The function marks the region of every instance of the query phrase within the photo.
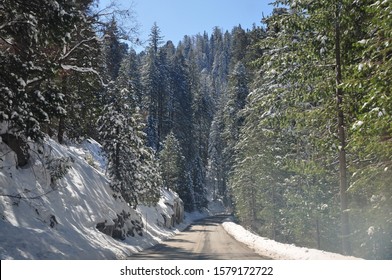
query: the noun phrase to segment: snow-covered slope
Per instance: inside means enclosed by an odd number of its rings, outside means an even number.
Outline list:
[[[91,140],[79,146],[65,147],[48,138],[44,147],[35,147],[32,157],[32,162],[27,168],[16,168],[15,155],[4,143],[0,143],[0,259],[121,259],[132,253],[154,244],[173,235],[178,229],[170,229],[163,227],[164,221],[162,214],[170,216],[173,210],[169,206],[178,195],[168,190],[162,190],[162,197],[156,207],[141,207],[135,210],[131,209],[123,202],[114,199],[106,177],[104,173],[105,164],[104,159],[99,152],[100,148],[99,144]],[[96,229],[97,222],[109,224],[123,211],[130,213],[133,219],[144,221],[143,236],[128,237],[123,241],[118,241]],[[68,172],[62,179],[54,180],[56,176],[55,167],[68,167]],[[58,160],[47,163],[49,154]]]

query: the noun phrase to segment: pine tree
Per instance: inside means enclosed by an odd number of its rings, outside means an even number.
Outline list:
[[[163,70],[160,61],[159,52],[158,52],[161,42],[160,29],[155,22],[151,30],[150,39],[148,50],[143,67],[142,76],[143,86],[147,101],[148,111],[147,134],[148,145],[156,151],[160,151],[160,144],[163,139],[161,130],[162,126],[162,116],[164,105],[164,94],[166,86],[162,75]]]
[[[212,122],[210,132],[209,138],[208,153],[207,178],[208,186],[212,195],[212,200],[220,199],[224,199],[227,204],[227,199],[228,195],[227,188],[227,180],[226,167],[225,162],[223,156],[223,148],[224,148],[222,136],[223,130],[223,125],[222,110],[220,110],[215,113],[215,116]]]
[[[391,259],[392,245],[390,241],[392,232],[391,213],[391,193],[390,182],[392,178],[391,165],[392,147],[391,143],[392,103],[390,98],[391,86],[391,16],[389,12],[391,4],[386,1],[363,1],[355,5],[362,5],[356,11],[358,39],[352,54],[355,62],[350,66],[350,79],[345,80],[343,88],[353,93],[349,95],[351,108],[354,112],[353,123],[349,130],[351,150],[353,154],[350,164],[350,170],[353,174],[349,190],[355,203],[352,207],[354,244],[362,256],[371,259]]]
[[[267,159],[271,167],[261,168],[264,175],[271,171],[271,177],[275,178],[275,193],[280,197],[278,226],[282,227],[279,232],[288,232],[289,242],[306,242],[302,236],[310,236],[312,228],[316,228],[317,246],[327,246],[332,250],[339,250],[333,246],[335,237],[334,228],[337,222],[337,201],[333,198],[337,191],[333,186],[340,184],[340,201],[342,251],[349,255],[351,251],[350,240],[366,232],[363,228],[350,230],[348,222],[348,208],[357,222],[355,210],[357,206],[348,200],[348,195],[356,194],[356,202],[371,200],[361,193],[362,184],[370,173],[366,173],[367,163],[358,158],[376,158],[362,148],[370,145],[360,146],[366,128],[359,112],[364,112],[369,99],[364,98],[364,84],[358,78],[358,70],[368,78],[365,63],[358,63],[360,55],[367,59],[363,38],[369,36],[366,27],[368,23],[377,21],[368,12],[372,10],[357,2],[341,1],[326,3],[299,1],[276,1],[276,4],[288,5],[292,10],[284,8],[276,9],[271,17],[267,18],[267,37],[260,40],[253,49],[259,50],[259,58],[253,63],[259,67],[257,89],[250,95],[249,106],[245,112],[245,125],[237,148],[239,152],[232,184],[242,191],[239,179],[252,167],[244,165],[253,160],[252,152],[242,155],[246,150],[251,151],[253,144],[250,132],[257,135],[259,140],[263,138],[264,151],[259,150],[263,154],[270,155]],[[355,183],[348,190],[349,174],[353,171]],[[294,220],[306,211],[308,219]],[[385,155],[390,155],[386,144],[382,149]],[[389,119],[388,114],[380,114],[382,121]],[[385,166],[376,172],[386,172]],[[379,240],[389,235],[384,232]],[[258,124],[252,130],[251,122]],[[366,212],[360,211],[362,219]],[[389,102],[382,102],[385,108]],[[381,134],[375,133],[376,140]],[[338,154],[339,164],[335,165]],[[358,238],[355,242],[358,249]],[[359,157],[353,153],[360,153]]]
[[[180,193],[181,189],[181,180],[184,176],[185,166],[185,159],[182,153],[181,147],[179,142],[176,138],[173,132],[170,132],[166,137],[163,143],[163,148],[159,153],[161,172],[164,185],[167,188],[173,189],[175,191],[180,194],[180,197],[184,197],[182,193]]]
[[[228,82],[227,78],[229,74],[230,58],[231,38],[230,33],[226,32],[225,34],[222,34],[222,30],[216,27],[211,37],[211,41],[213,62],[211,72],[213,81],[214,93],[216,99],[222,98],[221,97],[226,90],[227,82]]]
[[[170,88],[173,95],[172,119],[172,129],[180,143],[187,162],[191,162],[194,151],[193,138],[193,115],[192,104],[193,98],[189,82],[189,70],[184,57],[180,51],[177,51],[173,60],[170,81],[171,83]]]
[[[88,6],[91,1],[77,1],[70,3],[66,1],[58,1],[54,4],[50,1],[30,1],[26,3],[15,1],[3,1],[0,7],[2,16],[0,20],[0,47],[1,65],[0,92],[5,98],[0,101],[0,122],[7,127],[6,131],[7,137],[15,138],[13,142],[18,156],[18,163],[21,167],[28,162],[27,139],[31,139],[35,141],[42,139],[44,132],[43,126],[47,125],[53,117],[64,115],[63,98],[60,85],[56,80],[58,72],[62,70],[61,64],[63,47],[67,44],[74,28],[85,16],[83,7]]]
[[[195,157],[192,163],[192,185],[194,194],[194,198],[195,208],[199,210],[204,209],[202,208],[207,207],[208,202],[207,198],[206,175],[206,167],[203,162],[201,156],[195,153]]]
[[[105,38],[103,45],[104,50],[103,51],[105,55],[105,61],[106,69],[109,81],[115,81],[119,73],[119,69],[124,56],[126,55],[128,47],[125,43],[119,42],[123,35],[120,30],[116,20],[113,16],[112,18],[106,25],[103,31]]]
[[[245,30],[242,29],[241,24],[237,27],[233,28],[232,33],[231,31],[232,37],[232,41],[230,53],[231,59],[230,58],[231,63],[231,67],[229,68],[233,69],[236,64],[241,61],[242,63],[246,63],[245,58],[246,60],[247,53],[249,52],[248,49],[249,44],[248,35]]]
[[[200,209],[207,206],[207,181],[208,145],[209,133],[213,115],[213,105],[209,88],[207,87],[205,74],[199,72],[197,64],[194,49],[190,51],[188,63],[190,84],[190,90],[192,94],[192,108],[193,114],[192,121],[193,125],[192,129],[194,137],[193,145],[194,145],[193,175],[194,188],[196,197],[195,199],[197,208]]]
[[[227,170],[226,171],[227,175],[232,170],[233,162],[235,154],[234,151],[235,144],[238,142],[240,129],[243,123],[243,118],[240,112],[245,106],[246,99],[249,93],[247,76],[248,76],[245,66],[241,62],[237,62],[231,74],[228,88],[227,99],[224,109],[223,117],[224,127],[223,136],[224,142],[224,147],[223,154],[225,161]]]
[[[210,55],[211,57],[208,35],[205,31],[203,35],[196,35],[195,41],[195,48],[193,53],[194,59],[194,61],[197,65],[200,72],[204,70],[208,72],[212,69],[210,64],[211,60]]]
[[[92,26],[97,22],[97,18],[89,14],[88,6],[84,8],[84,16],[73,29],[69,39],[64,45],[61,60],[61,66],[62,70],[58,72],[57,82],[60,88],[64,103],[65,110],[73,114],[63,114],[51,122],[57,125],[57,138],[60,143],[64,143],[64,138],[78,139],[88,137],[97,137],[97,128],[95,125],[100,112],[101,98],[97,93],[102,91],[104,75],[103,75],[101,42]]]
[[[119,75],[115,84],[111,84],[108,90],[110,97],[111,103],[105,106],[103,116],[99,119],[100,127],[100,136],[102,140],[104,150],[108,159],[108,172],[111,179],[111,187],[114,191],[117,197],[121,197],[133,207],[143,203],[149,203],[153,204],[157,202],[159,198],[159,191],[160,183],[159,170],[154,158],[153,152],[149,148],[145,146],[143,128],[139,110],[135,103],[135,94],[130,83],[129,71],[131,66],[131,62],[128,56],[123,62],[119,71]]]
[[[254,88],[249,97],[247,105],[240,115],[243,119],[244,123],[239,135],[238,141],[232,141],[235,145],[235,157],[234,170],[229,181],[235,204],[237,215],[248,226],[259,232],[279,241],[297,243],[312,246],[317,246],[319,237],[327,233],[318,233],[317,238],[313,238],[313,232],[317,230],[318,223],[321,218],[318,209],[325,205],[333,205],[327,195],[320,190],[333,181],[324,182],[319,179],[328,172],[322,173],[323,165],[319,163],[313,165],[308,153],[317,150],[312,147],[314,140],[308,135],[319,136],[317,131],[313,131],[308,127],[304,128],[300,114],[307,114],[307,119],[313,120],[312,114],[319,108],[314,100],[307,100],[300,103],[297,99],[306,100],[298,93],[309,95],[309,89],[313,89],[313,82],[305,81],[296,75],[303,72],[297,71],[302,62],[297,60],[298,56],[296,50],[305,50],[292,44],[304,39],[295,33],[291,38],[285,25],[280,24],[280,20],[274,21],[267,19],[267,32],[258,32],[259,36],[258,42],[253,48],[258,57],[254,64],[257,72]],[[284,17],[289,14],[286,9],[276,9],[272,18]],[[294,220],[307,212],[307,219]],[[328,222],[328,226],[334,226],[334,219]],[[301,79],[301,83],[295,82]]]
[[[175,54],[172,60],[170,80],[170,87],[172,98],[172,104],[170,114],[171,118],[172,130],[179,142],[185,159],[185,176],[182,178],[186,193],[184,203],[189,205],[190,209],[197,207],[195,200],[196,191],[194,188],[194,178],[197,172],[193,164],[196,156],[197,150],[194,140],[193,111],[193,99],[192,90],[190,84],[190,75],[189,68],[183,55],[181,49],[178,49]]]

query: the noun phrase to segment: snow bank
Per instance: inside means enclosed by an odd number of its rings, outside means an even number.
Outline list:
[[[161,199],[155,207],[140,207],[135,210],[131,209],[123,202],[114,199],[105,172],[105,159],[100,153],[100,146],[97,142],[90,140],[78,146],[65,147],[50,139],[46,139],[44,147],[33,147],[31,162],[26,168],[16,168],[15,155],[5,144],[0,141],[0,259],[122,259],[134,252],[140,251],[174,235],[179,230],[186,227],[185,223],[169,229],[162,226],[163,215],[171,215],[173,211],[170,206],[178,196],[169,190],[163,190]],[[143,236],[128,237],[123,241],[116,240],[99,231],[96,227],[97,223],[103,223],[110,224],[123,211],[131,213],[134,218],[144,221]],[[52,180],[56,176],[48,168],[47,159],[49,155],[60,160],[56,162],[63,164],[62,158],[68,165],[67,175],[58,180]]]
[[[259,254],[276,260],[349,260],[360,259],[357,258],[319,250],[300,247],[297,247],[293,245],[280,243],[275,241],[258,236],[248,231],[241,226],[232,222],[224,222],[223,226],[227,232],[237,240],[245,244]]]

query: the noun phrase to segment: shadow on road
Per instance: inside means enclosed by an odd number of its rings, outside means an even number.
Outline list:
[[[159,260],[164,260],[169,259],[176,260],[180,259],[197,260],[226,259],[265,259],[254,252],[243,244],[237,241],[226,232],[221,225],[223,221],[230,216],[224,215],[219,215],[198,220],[193,223],[182,232],[173,238],[143,251],[129,256],[128,259]]]
[[[158,260],[165,260],[169,259],[173,260],[186,259],[193,260],[191,259],[198,260],[209,260],[214,258],[210,255],[206,254],[199,254],[194,253],[175,247],[169,246],[165,244],[158,244],[145,251],[141,252],[136,255],[132,255],[127,259]],[[179,242],[187,242],[189,241],[183,240]],[[166,242],[169,243],[170,241]]]

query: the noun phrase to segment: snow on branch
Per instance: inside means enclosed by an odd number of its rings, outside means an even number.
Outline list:
[[[100,38],[97,36],[93,36],[93,37],[86,39],[82,40],[75,45],[70,50],[60,57],[60,61],[62,61],[66,59],[76,50],[83,44],[89,42],[93,41],[102,42],[105,38],[105,36],[104,36],[101,38]]]
[[[109,84],[105,84],[105,83],[102,78],[99,72],[96,70],[90,67],[83,67],[72,65],[67,65],[61,64],[61,68],[65,70],[70,70],[81,73],[90,73],[94,74],[98,77],[100,81],[103,86],[107,86]]]

